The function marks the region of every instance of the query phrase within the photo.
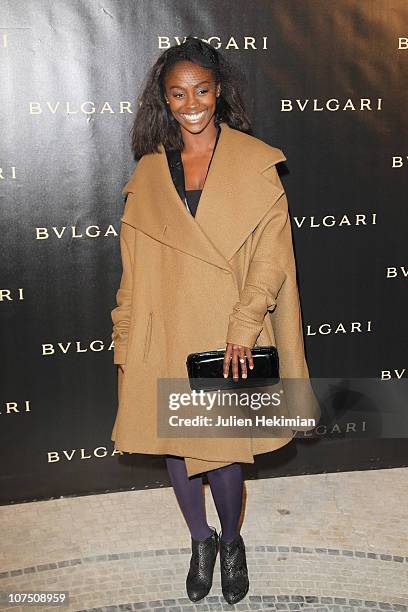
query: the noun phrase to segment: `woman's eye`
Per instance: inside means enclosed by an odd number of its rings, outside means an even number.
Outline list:
[[[202,89],[198,91],[198,93],[203,94],[209,93],[207,92],[210,90],[206,89]],[[179,98],[185,94],[181,93],[177,93],[173,95],[175,98]]]

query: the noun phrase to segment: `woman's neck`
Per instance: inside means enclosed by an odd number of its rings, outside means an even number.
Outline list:
[[[216,126],[212,120],[203,131],[198,134],[193,134],[181,127],[182,136],[184,144],[183,155],[188,156],[197,156],[206,155],[214,149],[217,135],[220,128]]]

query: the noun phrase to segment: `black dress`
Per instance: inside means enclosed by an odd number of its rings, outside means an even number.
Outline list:
[[[191,214],[192,214],[194,218],[196,214],[199,201],[202,192],[201,188],[196,190],[186,190],[185,192],[187,201]]]
[[[195,217],[202,190],[185,190],[185,182],[184,169],[181,156],[181,152],[178,150],[172,150],[165,147],[165,151],[167,158],[170,173],[175,187],[185,206],[186,202],[194,218]],[[222,127],[218,126],[218,130],[214,147],[207,171],[206,178],[218,143]]]

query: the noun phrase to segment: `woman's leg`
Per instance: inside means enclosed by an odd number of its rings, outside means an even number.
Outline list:
[[[239,533],[239,529],[238,525],[242,507],[243,489],[243,480],[242,467],[240,463],[233,463],[223,467],[208,471],[207,474],[208,480],[221,524],[222,530],[222,535],[221,539],[226,543],[231,542]]]
[[[202,540],[207,538],[213,534],[213,531],[207,523],[205,507],[205,500],[202,477],[198,475],[189,478],[187,474],[184,458],[172,455],[165,455],[167,469],[171,482],[184,517],[186,521],[192,537],[196,540]]]

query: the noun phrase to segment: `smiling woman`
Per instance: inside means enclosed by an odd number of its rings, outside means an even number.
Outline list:
[[[114,363],[119,365],[119,405],[111,437],[118,452],[163,454],[174,490],[191,534],[192,554],[185,587],[191,601],[198,601],[210,592],[216,555],[220,552],[222,593],[230,605],[244,598],[249,588],[245,549],[239,526],[243,497],[242,463],[254,463],[254,456],[275,450],[290,442],[296,431],[283,426],[279,436],[261,437],[158,437],[157,379],[187,378],[186,359],[189,354],[225,347],[224,376],[245,377],[253,364],[252,349],[258,344],[278,347],[281,378],[310,379],[304,353],[303,332],[287,198],[275,166],[286,158],[282,151],[251,135],[249,122],[234,78],[235,72],[217,51],[201,40],[189,36],[183,44],[166,50],[151,69],[132,130],[132,145],[138,164],[123,190],[128,195],[122,220],[120,240],[123,270],[113,319]],[[309,383],[303,387],[303,392],[282,406],[281,417],[319,418],[320,410]],[[207,524],[201,473],[206,472],[222,528],[221,533]],[[189,207],[192,192],[200,197],[195,216]],[[296,430],[311,431],[311,426]]]
[[[181,129],[185,128],[195,134],[205,128],[209,123],[215,112],[216,106],[216,101],[220,94],[220,83],[216,83],[211,71],[189,61],[179,61],[166,73],[165,81],[166,102],[170,105],[170,110],[175,118],[179,117]]]
[[[174,118],[179,121],[180,127],[185,145],[181,154],[186,182],[185,189],[190,190],[202,190],[208,170],[209,165],[215,146],[215,141],[218,131],[212,119],[216,108],[216,101],[220,94],[220,84],[215,84],[210,71],[190,62],[182,61],[174,65],[167,74],[165,80],[166,101]],[[197,139],[195,135],[202,133],[201,139]]]

